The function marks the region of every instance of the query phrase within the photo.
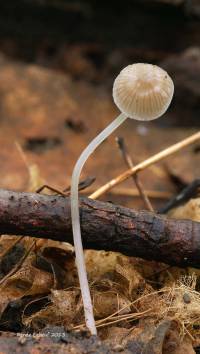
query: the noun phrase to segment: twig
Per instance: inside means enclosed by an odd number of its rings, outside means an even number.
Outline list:
[[[123,196],[136,197],[140,197],[138,190],[138,189],[131,188],[117,187],[119,188],[112,189],[108,191],[108,194]],[[149,190],[145,190],[145,191],[148,196],[148,197],[158,199],[167,199],[171,197],[172,197],[172,192],[168,191],[163,191]],[[92,187],[93,188],[88,188],[87,192],[83,191],[82,195],[83,194],[87,193],[93,193],[97,190]]]
[[[25,165],[28,170],[29,170],[30,166],[29,162],[28,161],[27,157],[24,152],[22,148],[20,143],[17,141],[15,141],[15,145]]]
[[[90,196],[91,199],[95,199],[111,189],[112,188],[125,180],[131,176],[141,171],[155,163],[169,156],[174,153],[179,151],[193,143],[199,140],[200,140],[200,132],[198,132],[181,141],[169,147],[154,155],[142,162],[130,169],[121,174],[104,185],[97,190],[93,193]]]
[[[141,181],[138,174],[137,173],[134,175],[132,175],[132,177],[138,190],[141,197],[145,206],[146,206],[147,210],[149,210],[153,212],[154,210],[148,197],[147,194],[146,194]],[[121,137],[117,137],[116,140],[121,153],[124,160],[126,164],[129,168],[133,168],[134,165],[130,155],[127,150],[127,148],[124,139]]]
[[[36,193],[40,193],[46,188],[58,195],[66,196],[70,195],[70,191],[71,187],[69,186],[62,191],[47,184],[44,184],[36,190]],[[80,180],[79,187],[79,191],[86,189],[88,187],[94,183],[95,179],[95,177],[89,177],[85,179],[81,181]]]
[[[200,179],[196,179],[198,180],[195,180],[189,185],[185,188],[177,195],[168,201],[168,203],[163,207],[159,209],[159,213],[166,213],[173,208],[178,206],[187,201],[191,198],[193,197],[197,194],[198,190],[200,187]]]
[[[80,181],[79,184],[79,191],[83,190],[87,188],[93,184],[95,182],[96,178],[94,177],[89,177],[85,178],[86,179]],[[71,186],[68,186],[67,188],[62,191],[64,192],[68,192],[70,193]]]
[[[65,197],[66,196],[70,194],[68,193],[62,193],[64,192],[47,184],[44,184],[35,191],[36,193],[40,193],[45,189],[47,189],[54,193],[58,195],[61,195]]]

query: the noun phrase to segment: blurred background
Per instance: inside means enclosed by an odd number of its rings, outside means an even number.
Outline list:
[[[41,179],[52,186],[62,189],[69,185],[73,166],[80,153],[90,140],[119,113],[112,100],[112,84],[115,77],[124,66],[136,62],[147,62],[159,65],[168,71],[175,83],[175,96],[168,112],[156,122],[143,124],[129,120],[111,137],[102,145],[89,161],[82,177],[93,176],[97,178],[90,191],[126,169],[115,141],[116,136],[124,137],[134,164],[187,136],[200,126],[200,6],[199,0],[127,0],[121,1],[69,0],[7,0],[0,3],[0,140],[1,144],[0,157],[1,174],[0,187],[21,190],[27,189],[30,171],[29,167],[34,164]],[[190,148],[140,174],[146,189],[166,194],[163,198],[154,199],[154,203],[159,205],[180,187],[199,177],[200,145]],[[131,180],[116,189],[114,194],[104,197],[108,200],[136,207],[142,207],[139,199],[127,196],[129,190],[134,187]]]

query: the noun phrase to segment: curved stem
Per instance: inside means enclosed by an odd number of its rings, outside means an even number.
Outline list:
[[[124,122],[127,117],[123,114],[121,114],[109,125],[94,139],[92,141],[81,154],[75,166],[72,174],[71,191],[71,212],[73,235],[74,243],[76,258],[76,262],[82,296],[85,316],[86,326],[90,330],[91,334],[95,335],[97,334],[96,329],[91,298],[87,276],[85,263],[84,258],[83,248],[81,236],[80,221],[78,199],[78,187],[80,174],[83,167],[88,158],[96,148],[99,145],[120,125]]]

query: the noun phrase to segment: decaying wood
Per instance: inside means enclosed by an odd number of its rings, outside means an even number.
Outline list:
[[[32,333],[30,332],[22,333],[0,332],[1,337],[0,338],[1,354],[20,353],[20,354],[47,353],[55,354],[72,353],[78,354],[85,353],[101,353],[114,354],[121,353],[123,350],[118,350],[117,345],[112,346],[102,341],[97,337],[90,338],[86,332],[82,332],[78,333],[70,332],[65,331],[63,326],[55,327],[47,326],[44,330],[38,333]],[[147,343],[144,342],[134,341],[135,345],[142,347]],[[126,354],[131,354],[133,351],[127,349],[122,352]]]
[[[126,255],[164,262],[171,265],[200,267],[200,223],[189,220],[180,220],[170,219],[164,216],[145,211],[137,211],[108,203],[93,200],[85,198],[80,198],[80,210],[82,234],[84,247],[99,250],[105,250],[118,251]],[[28,235],[39,238],[47,238],[60,241],[73,242],[71,227],[70,206],[70,198],[61,196],[50,196],[33,193],[20,193],[4,190],[0,190],[0,234]]]

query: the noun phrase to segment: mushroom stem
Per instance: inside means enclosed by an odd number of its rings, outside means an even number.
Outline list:
[[[71,212],[72,224],[73,236],[78,274],[82,297],[84,309],[86,325],[93,336],[97,334],[94,317],[93,310],[86,269],[84,257],[82,241],[81,237],[80,218],[79,212],[78,193],[78,187],[80,174],[83,167],[85,163],[89,157],[98,146],[116,129],[126,120],[127,116],[123,114],[121,114],[110,124],[95,138],[92,141],[81,154],[75,166],[72,174],[71,189]]]

